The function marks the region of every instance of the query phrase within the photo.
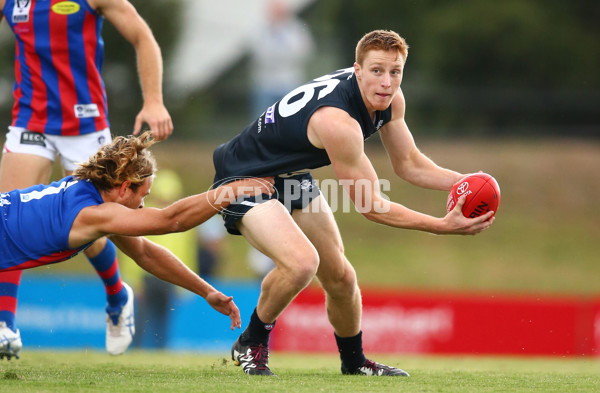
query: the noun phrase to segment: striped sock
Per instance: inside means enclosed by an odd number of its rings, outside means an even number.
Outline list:
[[[88,259],[97,272],[104,284],[107,295],[107,304],[106,311],[111,317],[116,314],[116,321],[113,317],[113,322],[117,323],[121,308],[127,301],[128,297],[127,292],[122,283],[118,264],[116,247],[112,241],[108,240],[103,250],[96,256]]]
[[[15,318],[17,305],[17,296],[22,274],[22,270],[0,272],[0,320],[6,323],[7,327],[16,332]]]

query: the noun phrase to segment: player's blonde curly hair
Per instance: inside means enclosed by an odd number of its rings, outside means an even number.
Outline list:
[[[143,183],[145,178],[153,175],[156,171],[156,162],[151,152],[147,149],[156,142],[148,130],[138,137],[134,136],[119,136],[110,144],[100,148],[98,152],[74,171],[73,175],[76,179],[89,180],[101,191],[107,191],[122,184],[126,181],[130,181],[132,190],[135,191]]]
[[[408,53],[408,49],[409,47],[404,38],[399,35],[395,32],[390,30],[374,30],[364,35],[359,41],[356,47],[355,60],[358,64],[362,66],[366,53],[372,50],[378,50],[391,51],[396,50],[402,57],[405,63]]]

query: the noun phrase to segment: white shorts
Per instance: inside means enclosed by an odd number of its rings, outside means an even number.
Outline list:
[[[72,171],[76,169],[79,163],[83,163],[87,161],[89,157],[95,154],[101,146],[111,143],[112,139],[109,128],[97,132],[81,135],[71,136],[49,135],[30,131],[24,128],[8,126],[9,131],[6,135],[6,139],[3,150],[3,154],[7,152],[29,154],[40,156],[48,159],[53,162],[58,154],[60,156],[63,169],[67,171]]]

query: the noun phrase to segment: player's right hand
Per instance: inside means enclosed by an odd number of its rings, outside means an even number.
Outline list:
[[[227,296],[217,290],[208,294],[205,299],[209,304],[212,307],[217,311],[221,313],[230,317],[231,321],[231,330],[234,330],[237,326],[237,328],[241,328],[241,320],[240,313],[238,308],[233,301],[233,296]]]
[[[446,223],[447,229],[445,233],[450,234],[471,235],[475,235],[489,228],[494,221],[495,217],[493,217],[494,212],[491,211],[479,217],[471,218],[464,217],[462,213],[462,208],[466,200],[465,194],[458,198],[456,205],[443,219]]]
[[[168,138],[173,133],[173,123],[170,115],[165,106],[160,104],[145,104],[136,117],[134,127],[133,135],[137,135],[141,132],[143,123],[146,123],[150,128],[153,138],[158,141]]]

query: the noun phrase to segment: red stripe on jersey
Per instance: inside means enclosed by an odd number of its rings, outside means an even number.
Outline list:
[[[96,29],[97,17],[87,12],[83,27],[83,38],[85,43],[86,57],[86,65],[88,80],[88,86],[91,98],[91,102],[97,104],[100,116],[95,118],[96,129],[101,130],[108,127],[106,120],[105,105],[105,93],[102,82],[101,77],[95,62],[98,39]]]
[[[31,260],[21,263],[21,264],[4,269],[0,269],[0,272],[19,270],[23,270],[40,266],[50,264],[61,262],[66,260],[70,258],[74,255],[81,251],[81,249],[77,249],[75,250],[68,250],[55,253],[40,258],[36,260]]]
[[[33,89],[33,92],[31,100],[31,107],[33,112],[26,128],[33,131],[43,132],[47,119],[47,94],[45,89]],[[31,82],[32,86],[44,86],[44,82],[42,76],[42,72],[41,63],[38,55],[35,53],[25,52],[26,64],[29,64],[29,69],[31,76]],[[35,48],[35,31],[33,26],[35,25],[35,13],[30,13],[30,26],[32,33],[30,36],[22,37],[26,47]],[[32,0],[31,8],[35,7],[36,0]]]
[[[68,15],[62,15],[50,11],[49,20],[50,44],[52,56],[52,62],[57,73],[58,83],[58,92],[59,96],[55,102],[60,102],[62,117],[62,135],[66,136],[79,135],[79,128],[80,124],[79,119],[73,116],[74,107],[77,103],[76,91],[72,88],[75,84],[70,65],[69,58]],[[53,0],[52,5],[63,0]]]
[[[5,272],[1,275],[0,280],[1,283],[6,283],[13,284],[17,286],[21,285],[20,284],[22,273],[21,271],[13,271],[9,272]]]
[[[16,120],[18,116],[19,112],[19,106],[18,104],[23,95],[22,91],[21,91],[20,87],[22,80],[21,69],[21,65],[19,61],[20,52],[19,51],[20,49],[18,44],[15,44],[15,60],[14,64],[15,74],[16,88],[13,92],[14,104],[13,102],[12,117],[13,121],[11,125],[14,126],[16,125]]]

